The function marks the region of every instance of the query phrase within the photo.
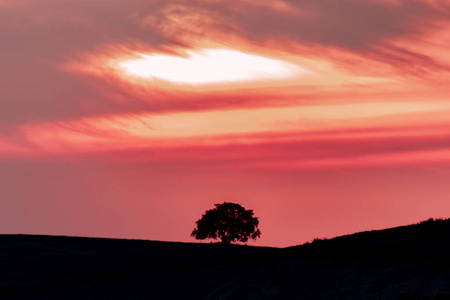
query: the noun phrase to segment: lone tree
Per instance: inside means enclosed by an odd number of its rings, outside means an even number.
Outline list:
[[[258,218],[253,217],[253,210],[247,210],[239,204],[225,202],[221,204],[216,204],[214,209],[207,210],[205,214],[196,222],[197,226],[190,235],[201,240],[208,238],[216,239],[219,238],[224,243],[228,244],[232,242],[247,242],[249,238],[256,240],[261,234],[260,230],[257,228],[259,223]]]

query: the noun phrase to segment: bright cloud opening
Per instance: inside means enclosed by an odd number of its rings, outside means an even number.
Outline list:
[[[141,54],[141,58],[120,63],[120,67],[128,74],[148,79],[159,79],[175,83],[188,84],[201,84],[275,79],[286,79],[297,75],[310,73],[311,72],[293,64],[283,61],[231,50],[217,49],[209,49],[200,51],[186,51],[186,57],[175,56],[171,55],[147,55]]]

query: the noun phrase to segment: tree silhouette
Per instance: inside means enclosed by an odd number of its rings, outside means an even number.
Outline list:
[[[222,243],[241,242],[247,242],[249,238],[256,240],[261,234],[260,230],[257,228],[259,224],[258,218],[253,217],[253,210],[247,210],[239,204],[225,202],[221,204],[216,204],[214,209],[207,210],[205,214],[196,222],[197,226],[190,235],[201,240],[209,238],[216,239],[221,239]]]

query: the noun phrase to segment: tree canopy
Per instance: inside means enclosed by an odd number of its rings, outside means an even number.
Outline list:
[[[197,227],[192,231],[191,236],[201,240],[209,238],[215,239],[219,238],[223,243],[240,242],[247,242],[249,238],[256,240],[262,234],[258,228],[259,222],[258,218],[254,217],[252,210],[247,210],[239,204],[233,203],[225,202],[221,204],[215,204],[215,208],[206,211],[198,221],[196,221]]]

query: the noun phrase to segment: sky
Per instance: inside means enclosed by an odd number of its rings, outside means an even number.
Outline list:
[[[0,0],[0,233],[41,234],[195,242],[190,234],[201,215],[216,203],[234,202],[254,211],[260,222],[261,238],[249,245],[283,247],[301,244],[312,240],[415,223],[427,218],[450,218],[450,2],[445,0],[244,0],[233,2],[222,0],[20,0]]]

